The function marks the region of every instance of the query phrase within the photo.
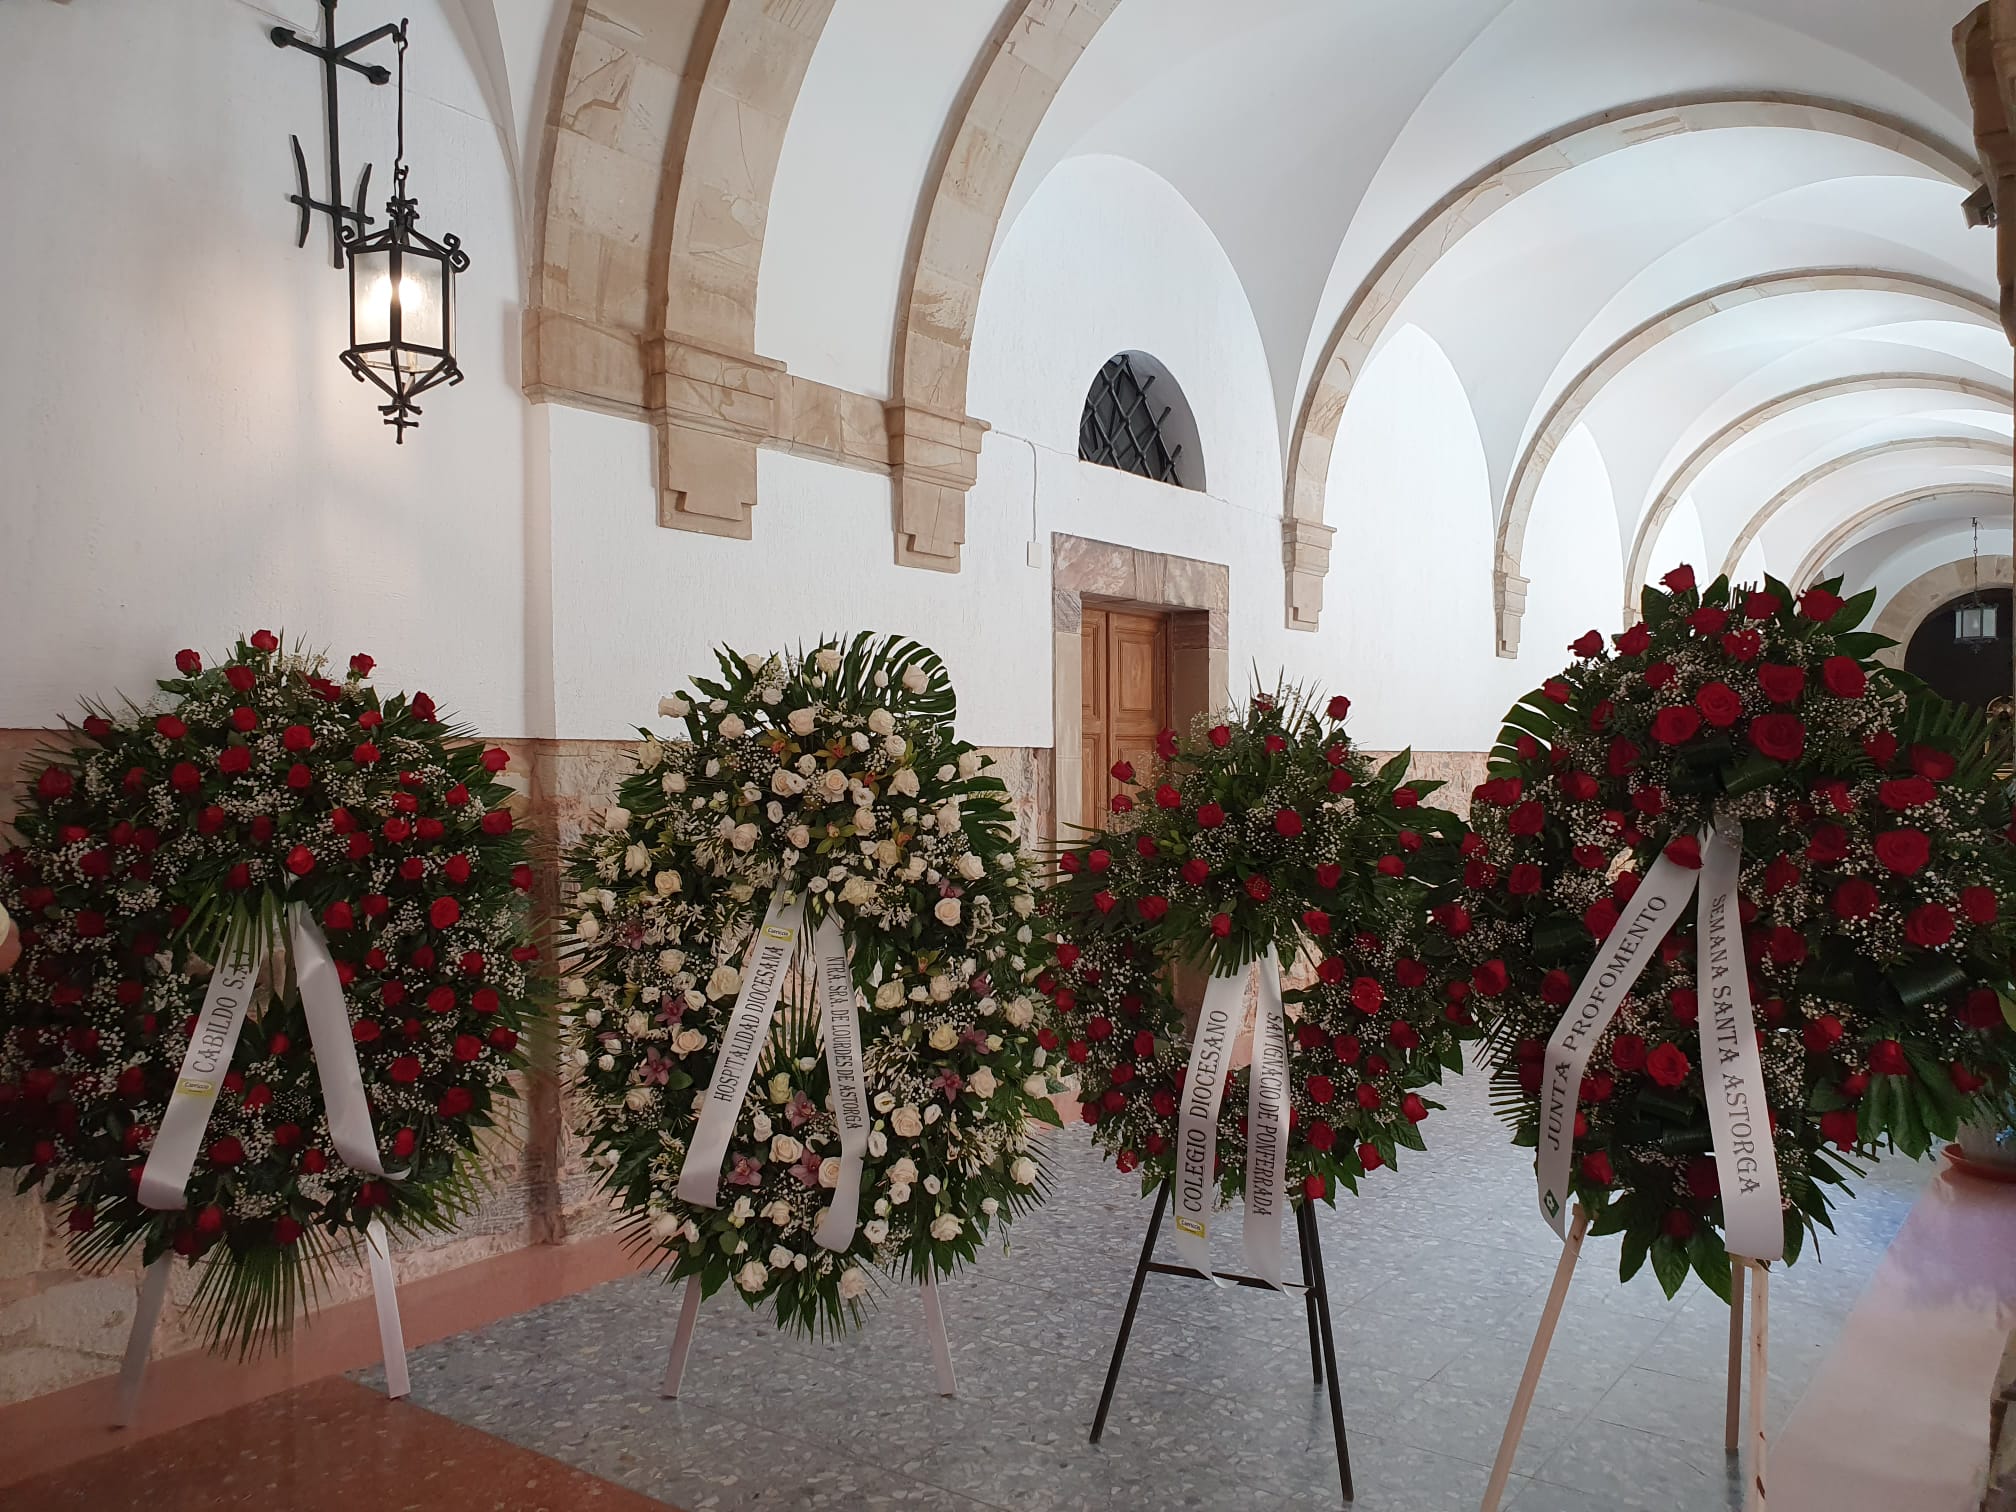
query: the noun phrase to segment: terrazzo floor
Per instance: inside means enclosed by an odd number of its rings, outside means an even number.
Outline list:
[[[1168,1508],[1269,1512],[1340,1505],[1326,1395],[1312,1383],[1303,1310],[1295,1299],[1151,1276],[1103,1443],[1086,1438],[1151,1205],[1073,1129],[1056,1138],[1057,1191],[975,1270],[942,1287],[961,1394],[938,1397],[915,1293],[887,1293],[864,1332],[837,1344],[784,1336],[723,1294],[705,1304],[681,1399],[657,1396],[679,1295],[648,1276],[618,1280],[416,1351],[410,1363],[415,1404],[691,1512],[755,1509],[928,1509],[932,1512],[1116,1512]],[[1448,1108],[1426,1126],[1431,1148],[1321,1215],[1358,1506],[1364,1512],[1472,1512],[1478,1505],[1560,1245],[1535,1212],[1529,1155],[1507,1144],[1476,1074],[1443,1089]],[[1507,1512],[1698,1512],[1741,1507],[1741,1479],[1721,1448],[1727,1311],[1694,1279],[1669,1301],[1647,1275],[1618,1284],[1615,1239],[1588,1243],[1506,1497]],[[1774,1433],[1790,1415],[1932,1167],[1891,1160],[1869,1172],[1818,1252],[1772,1280],[1770,1420]],[[1237,1216],[1214,1235],[1224,1266],[1236,1269]]]

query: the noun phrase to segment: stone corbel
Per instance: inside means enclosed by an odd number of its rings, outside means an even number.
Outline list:
[[[1521,622],[1530,584],[1529,580],[1519,575],[1501,558],[1493,573],[1494,599],[1498,641],[1497,654],[1500,658],[1513,659],[1518,655]]]
[[[1323,582],[1329,570],[1331,550],[1335,529],[1315,520],[1289,518],[1282,521],[1284,574],[1286,584],[1287,628],[1314,632],[1318,627],[1323,600]]]
[[[752,512],[757,499],[757,452],[760,444],[777,434],[783,364],[748,353],[717,350],[674,334],[646,342],[647,404],[658,438],[659,525],[742,539],[752,536]]]
[[[892,402],[884,407],[894,499],[895,561],[899,565],[953,573],[960,571],[960,548],[965,537],[965,497],[977,480],[978,459],[987,424],[968,416],[944,414],[913,403]]]

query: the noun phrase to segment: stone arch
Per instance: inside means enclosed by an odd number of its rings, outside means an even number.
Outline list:
[[[1897,643],[1876,653],[1876,659],[1889,665],[1901,667],[1908,642],[1927,617],[1947,602],[1969,591],[1975,584],[1973,559],[1944,564],[1925,572],[1899,589],[1880,612],[1872,629]],[[2007,555],[1984,555],[1978,559],[1981,585],[1991,587],[2016,587],[2016,560]]]
[[[1705,439],[1659,486],[1650,509],[1640,517],[1630,552],[1625,579],[1627,596],[1632,596],[1651,570],[1650,558],[1667,518],[1705,472],[1736,444],[1770,422],[1806,406],[1848,394],[1879,391],[1939,392],[2011,405],[2016,399],[2010,388],[1959,377],[1918,373],[1889,372],[1825,379],[1768,399],[1724,424]],[[1638,612],[1635,601],[1625,605],[1627,622]]]
[[[1331,457],[1341,416],[1358,374],[1408,293],[1456,241],[1517,197],[1583,163],[1668,135],[1757,126],[1825,132],[1889,148],[1970,190],[1978,175],[1970,154],[1905,120],[1845,101],[1774,92],[1770,94],[1695,94],[1659,98],[1590,115],[1521,145],[1458,185],[1420,217],[1387,251],[1343,309],[1320,355],[1289,445],[1283,551],[1288,565],[1288,623],[1291,628],[1316,629],[1333,527],[1325,525],[1325,500]]]
[[[1781,489],[1752,515],[1727,550],[1721,572],[1733,575],[1745,551],[1772,518],[1809,489],[1835,475],[1869,460],[1922,450],[1956,450],[1978,454],[1986,460],[2005,465],[2011,460],[2008,443],[1975,436],[1949,435],[1879,442],[1826,459]]]
[[[560,69],[542,145],[534,266],[524,328],[523,383],[530,398],[650,418],[657,430],[661,524],[742,538],[751,534],[756,444],[780,433],[782,368],[753,352],[755,296],[769,200],[786,126],[834,0],[675,0],[575,0],[560,45]]]
[[[1978,483],[1921,486],[1893,495],[1861,510],[1831,530],[1805,554],[1795,572],[1784,580],[1791,588],[1802,589],[1813,581],[1829,559],[1846,547],[1867,527],[1914,504],[1932,499],[1967,497],[1995,498],[2007,510],[2011,494],[2010,487]]]
[[[966,415],[968,369],[980,290],[999,223],[1023,156],[1068,73],[1120,0],[1011,0],[953,108],[919,208],[899,298],[886,426],[894,489],[895,560],[900,564],[956,573],[965,532],[965,495],[973,487],[985,424]]]
[[[1762,300],[1836,290],[1872,291],[1918,296],[1973,315],[1987,324],[1998,324],[1994,304],[1968,291],[1933,279],[1870,268],[1796,270],[1749,277],[1716,287],[1660,312],[1609,344],[1562,390],[1523,449],[1510,477],[1498,527],[1498,555],[1494,573],[1494,605],[1498,626],[1498,655],[1516,656],[1527,582],[1520,574],[1525,526],[1549,459],[1603,389],[1615,377],[1666,340],[1715,315]]]

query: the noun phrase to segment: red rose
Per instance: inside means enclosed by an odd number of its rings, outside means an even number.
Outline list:
[[[1341,793],[1349,790],[1353,785],[1354,779],[1351,773],[1346,769],[1340,767],[1331,771],[1327,783],[1328,792]]]
[[[1639,760],[1642,753],[1636,745],[1621,737],[1611,740],[1607,753],[1606,764],[1609,776],[1624,776]]]
[[[1325,936],[1330,933],[1332,925],[1329,915],[1322,910],[1311,909],[1305,911],[1301,917],[1302,924],[1312,935]]]
[[[1178,752],[1175,734],[1172,729],[1165,727],[1157,731],[1156,742],[1157,756],[1166,761],[1174,758]]]
[[[1879,896],[1871,884],[1860,878],[1851,878],[1837,886],[1831,898],[1831,907],[1836,916],[1845,919],[1869,917],[1877,912],[1880,906]]]
[[[1512,810],[1507,820],[1507,828],[1513,835],[1530,836],[1541,834],[1546,816],[1544,806],[1535,800],[1527,800]]]
[[[1183,881],[1194,886],[1202,884],[1209,876],[1209,867],[1201,858],[1191,857],[1185,861],[1180,869],[1180,874]]]
[[[1669,1006],[1675,1019],[1684,1024],[1692,1024],[1698,1020],[1698,996],[1692,989],[1680,988],[1672,991],[1669,995]]]
[[[520,863],[513,867],[511,877],[513,887],[518,890],[528,892],[532,889],[534,878],[530,864]]]
[[[1705,605],[1692,612],[1687,621],[1691,628],[1704,637],[1720,634],[1726,627],[1730,616],[1727,610],[1717,606]]]
[[[1128,794],[1114,794],[1109,801],[1109,806],[1114,813],[1124,813],[1131,812],[1135,806],[1134,801]]]
[[[1826,659],[1821,668],[1822,681],[1830,693],[1842,698],[1859,699],[1864,695],[1867,685],[1866,673],[1859,662],[1851,657],[1838,655]]]
[[[1772,959],[1781,964],[1796,965],[1807,959],[1808,947],[1805,937],[1798,929],[1788,926],[1777,926],[1772,929],[1768,938],[1767,948]]]
[[[1494,996],[1504,991],[1510,979],[1507,968],[1501,959],[1493,958],[1479,964],[1472,972],[1472,984],[1477,992],[1486,996]]]
[[[1300,815],[1292,809],[1283,808],[1274,813],[1273,826],[1278,835],[1292,838],[1303,833],[1303,822]]]
[[[1697,585],[1694,570],[1690,565],[1682,564],[1664,575],[1661,581],[1668,590],[1676,594],[1692,590]]]
[[[1956,1012],[1962,1023],[1971,1029],[1983,1030],[2001,1027],[2005,1021],[1999,995],[1993,989],[1977,988],[1969,991],[1961,1006]]]
[[[1108,851],[1102,848],[1095,848],[1086,855],[1086,865],[1088,870],[1095,874],[1103,872],[1109,868],[1111,863],[1111,857]]]
[[[1752,620],[1768,619],[1777,614],[1783,606],[1783,601],[1776,595],[1766,591],[1753,590],[1746,595],[1743,608],[1745,618]]]
[[[482,753],[481,762],[484,768],[491,773],[502,772],[509,764],[509,753],[502,748],[492,746]]]
[[[407,1055],[393,1059],[386,1073],[393,1082],[408,1084],[417,1081],[421,1071],[421,1066],[417,1056]]]
[[[1951,912],[1941,904],[1927,903],[1914,908],[1907,916],[1905,924],[1905,937],[1913,945],[1927,949],[1936,948],[1948,942],[1955,932],[1955,921]]]
[[[1327,710],[1328,717],[1335,721],[1344,720],[1348,715],[1350,707],[1350,700],[1342,695],[1335,695],[1328,701]]]
[[[1343,870],[1338,863],[1320,863],[1315,869],[1315,879],[1319,887],[1332,890],[1340,884]]]
[[[1887,1038],[1870,1046],[1869,1067],[1872,1073],[1880,1075],[1906,1075],[1910,1069],[1908,1059],[1900,1043]]]
[[[1226,725],[1220,724],[1211,728],[1208,732],[1208,739],[1214,747],[1222,749],[1229,745],[1231,738],[1231,732]]]
[[[153,723],[156,733],[167,739],[176,740],[183,738],[187,732],[187,726],[181,719],[173,715],[165,714],[158,717]]]
[[[444,1117],[456,1117],[466,1113],[473,1107],[474,1100],[473,1093],[467,1088],[457,1086],[447,1090],[437,1104],[437,1112]]]
[[[1957,768],[1957,762],[1954,756],[1937,748],[1921,744],[1913,744],[1909,753],[1912,766],[1916,774],[1930,781],[1942,781],[1952,776]]]
[[[375,666],[375,659],[365,653],[356,653],[349,658],[349,666],[352,673],[360,677],[368,677],[372,672]]]
[[[1702,862],[1698,838],[1691,835],[1679,835],[1668,842],[1663,853],[1665,858],[1690,869],[1700,869]]]
[[[233,710],[229,720],[234,730],[243,733],[249,733],[257,727],[258,719],[256,711],[248,707],[241,707]]]
[[[1971,923],[1982,925],[1993,923],[1999,915],[1999,901],[1997,895],[1991,887],[1977,885],[1963,888],[1957,899],[1962,912]]]
[[[1607,898],[1601,898],[1589,907],[1582,916],[1586,928],[1599,939],[1607,937],[1618,921],[1619,912],[1614,902]]]
[[[1200,828],[1209,830],[1219,828],[1225,821],[1225,810],[1217,803],[1211,802],[1200,806],[1196,814],[1196,821]]]
[[[513,827],[512,815],[506,809],[494,809],[485,813],[480,823],[480,827],[485,834],[493,836],[502,836],[510,833]]]
[[[1619,1035],[1613,1042],[1610,1056],[1612,1064],[1619,1072],[1634,1073],[1644,1067],[1647,1055],[1645,1043],[1642,1037],[1635,1035]]]
[[[1746,628],[1723,634],[1721,643],[1725,654],[1734,660],[1747,662],[1755,659],[1762,651],[1762,637],[1756,629]]]
[[[1564,970],[1557,968],[1548,971],[1542,981],[1540,992],[1543,1001],[1556,1006],[1564,1005],[1572,998],[1574,990],[1574,979]]]
[[[1305,1091],[1312,1101],[1326,1105],[1334,1099],[1334,1086],[1327,1077],[1320,1075],[1312,1075],[1305,1081]]]
[[[1949,1065],[1949,1076],[1956,1090],[1964,1095],[1971,1095],[1979,1090],[1986,1084],[1985,1079],[1974,1073],[1962,1063],[1956,1061]]]
[[[1592,629],[1570,643],[1569,649],[1578,657],[1589,658],[1600,655],[1604,648],[1604,638],[1599,631]]]
[[[1094,894],[1092,901],[1096,910],[1103,915],[1111,913],[1119,901],[1115,895],[1103,889]]]
[[[434,900],[429,909],[429,916],[432,927],[437,930],[445,930],[459,921],[462,915],[461,905],[453,896],[444,896]]]
[[[376,764],[380,759],[380,752],[374,743],[366,741],[358,744],[353,748],[352,761],[360,766]]]
[[[241,1164],[246,1156],[241,1142],[236,1137],[226,1136],[211,1143],[207,1152],[208,1158],[213,1165],[228,1168]]]
[[[1845,600],[1825,588],[1809,588],[1801,597],[1799,607],[1800,614],[1810,620],[1821,623],[1830,619],[1844,606]]]
[[[1824,1139],[1845,1151],[1853,1148],[1858,1139],[1858,1118],[1853,1110],[1841,1109],[1822,1113],[1819,1122],[1820,1131]]]
[[[1244,890],[1248,896],[1256,902],[1265,902],[1271,895],[1271,882],[1265,875],[1256,874],[1247,878],[1244,883]]]
[[[1149,923],[1156,923],[1167,914],[1169,906],[1167,899],[1158,895],[1151,895],[1138,900],[1137,909],[1142,919]]]
[[[1752,745],[1765,757],[1785,762],[1795,761],[1803,753],[1805,726],[1795,715],[1774,713],[1756,716],[1750,723],[1749,736]]]
[[[202,664],[200,656],[192,649],[183,649],[177,653],[174,659],[177,669],[186,676],[193,676],[201,672]]]
[[[1764,663],[1757,668],[1757,675],[1761,690],[1771,702],[1785,704],[1795,703],[1803,693],[1806,680],[1805,668],[1780,664]]]
[[[1914,875],[1926,865],[1930,858],[1930,843],[1926,833],[1915,828],[1902,828],[1880,834],[1874,840],[1874,852],[1878,861],[1889,870],[1904,875]]]
[[[315,857],[308,847],[296,844],[288,853],[285,863],[289,872],[296,876],[306,876],[315,867]]]
[[[1642,622],[1634,625],[1614,639],[1620,653],[1629,656],[1641,655],[1649,648],[1651,636],[1648,629]]]
[[[1541,693],[1551,701],[1564,705],[1568,703],[1572,696],[1572,690],[1567,682],[1559,678],[1549,678],[1542,686]]]
[[[1541,891],[1543,875],[1539,867],[1531,863],[1518,863],[1508,873],[1506,881],[1507,890],[1514,896],[1532,896]]]
[[[1886,730],[1878,732],[1864,739],[1863,748],[1869,759],[1879,767],[1886,767],[1894,760],[1898,747],[1898,740],[1894,733]]]
[[[1352,1004],[1358,1011],[1369,1016],[1378,1012],[1384,1002],[1383,986],[1377,979],[1369,976],[1359,976],[1352,981],[1350,992]],[[1339,976],[1342,976],[1342,963],[1339,962]]]
[[[1357,1146],[1356,1153],[1363,1168],[1368,1173],[1383,1166],[1384,1160],[1376,1146],[1369,1142],[1362,1142]]]
[[[1580,1165],[1583,1178],[1597,1185],[1609,1187],[1615,1179],[1611,1162],[1606,1152],[1596,1151],[1583,1156]]]
[[[1693,737],[1700,727],[1701,717],[1693,708],[1684,706],[1670,706],[1660,710],[1652,723],[1651,732],[1654,739],[1665,745],[1676,745]]]
[[[1691,1063],[1685,1053],[1671,1042],[1663,1042],[1647,1055],[1646,1071],[1657,1084],[1674,1089],[1684,1083],[1691,1069]]]
[[[1401,809],[1415,809],[1419,802],[1419,792],[1411,785],[1402,785],[1394,790],[1392,799],[1394,806]]]
[[[1936,796],[1936,789],[1930,780],[1922,776],[1914,775],[1910,777],[1885,780],[1878,786],[1878,800],[1886,808],[1899,811],[1933,801]]]
[[[278,639],[269,631],[261,628],[250,637],[249,644],[256,650],[269,653],[278,649]]]
[[[1221,938],[1228,937],[1231,932],[1232,924],[1231,917],[1226,913],[1220,912],[1213,915],[1209,923],[1210,931],[1214,937]]]

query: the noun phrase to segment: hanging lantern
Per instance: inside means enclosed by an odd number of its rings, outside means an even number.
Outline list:
[[[1998,629],[1998,606],[1981,598],[1978,549],[1979,519],[1972,519],[1973,537],[1972,557],[1974,581],[1973,594],[1954,609],[1954,640],[1956,645],[1977,651],[1996,640]]]
[[[403,22],[398,31],[398,149],[393,196],[387,202],[387,226],[371,235],[346,237],[350,298],[350,343],[340,358],[358,380],[375,384],[388,398],[379,410],[402,444],[404,430],[420,423],[417,396],[436,386],[463,380],[454,353],[454,279],[470,262],[454,234],[437,241],[417,229],[417,202],[407,194],[404,155],[404,59],[408,36]]]

